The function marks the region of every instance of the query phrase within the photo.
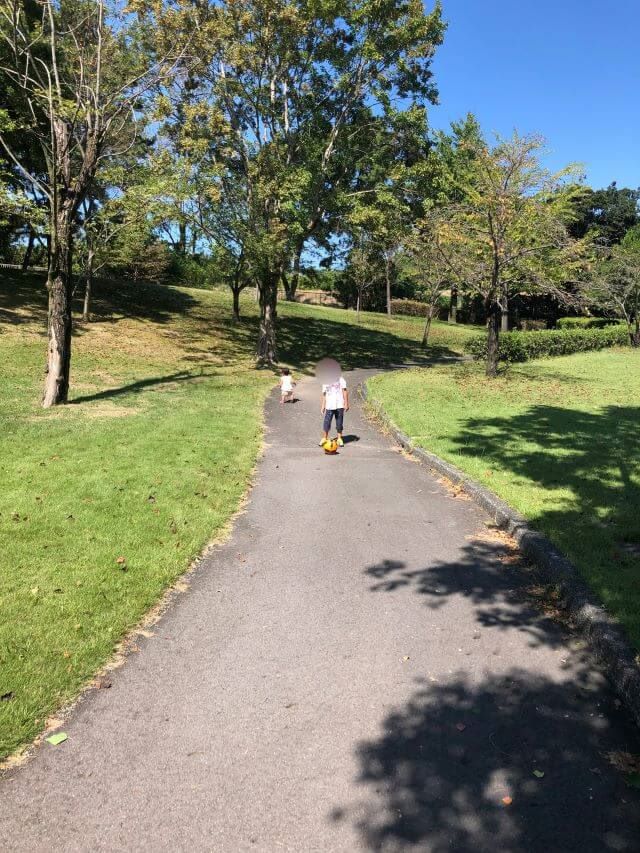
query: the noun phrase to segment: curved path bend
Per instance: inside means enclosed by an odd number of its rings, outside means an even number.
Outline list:
[[[531,582],[472,502],[453,495],[424,468],[405,458],[365,420],[355,399],[344,430],[352,438],[338,457],[325,457],[316,446],[319,423],[318,389],[310,379],[297,386],[301,401],[282,410],[272,395],[267,404],[267,443],[250,500],[227,543],[213,551],[191,578],[190,590],[176,601],[124,667],[114,673],[112,689],[93,692],[64,725],[70,739],[56,749],[45,744],[29,763],[0,782],[0,848],[5,851],[330,851],[403,850],[536,853],[640,851],[640,795],[609,762],[608,753],[640,752],[637,736],[583,647],[528,602],[522,587]],[[348,375],[352,388],[365,372]]]

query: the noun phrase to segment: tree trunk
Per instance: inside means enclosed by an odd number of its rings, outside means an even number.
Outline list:
[[[488,332],[487,349],[486,372],[487,376],[493,378],[497,376],[498,366],[498,360],[499,338],[502,314],[500,305],[495,301],[489,306],[488,313]]]
[[[430,312],[427,316],[424,328],[422,340],[421,345],[423,349],[427,349],[431,323],[432,325],[432,313]]]
[[[259,333],[257,349],[257,361],[260,366],[269,366],[277,363],[276,332],[277,300],[279,273],[275,274],[271,271],[267,271],[259,283],[259,294],[260,314]]]
[[[358,289],[356,307],[357,323],[361,322],[360,321],[361,298],[361,293]]]
[[[233,301],[233,317],[234,321],[240,321],[240,289],[236,286],[232,287]]]
[[[635,320],[631,320],[634,324],[634,327],[629,323],[630,341],[632,347],[640,347],[640,314],[635,316]]]
[[[450,297],[449,313],[447,319],[448,323],[453,324],[457,324],[457,313],[458,289],[454,284],[451,288]]]
[[[83,322],[90,322],[91,295],[92,291],[93,271],[95,252],[91,247],[88,251],[86,280],[82,318]]]
[[[392,316],[391,295],[391,259],[388,254],[385,257],[385,270],[386,292],[386,298],[387,314],[390,318]]]
[[[30,225],[29,232],[28,241],[24,257],[22,263],[22,270],[23,272],[27,270],[30,264],[34,246],[35,239],[36,237],[34,229]]]
[[[509,315],[508,300],[505,294],[503,297],[503,301],[500,306],[501,316],[501,326],[500,330],[503,332],[509,332]]]
[[[178,224],[179,228],[178,251],[182,256],[186,255],[187,245],[187,226],[185,220],[180,220]]]
[[[293,256],[292,271],[291,279],[283,271],[282,278],[285,293],[285,297],[287,301],[295,301],[297,291],[300,279],[301,257],[304,245],[304,240],[299,240],[296,244]]]
[[[42,405],[46,408],[65,403],[68,397],[71,351],[72,313],[71,247],[72,243],[70,223],[61,215],[51,242],[51,256],[47,284],[49,296],[48,305],[48,353],[45,383]]]

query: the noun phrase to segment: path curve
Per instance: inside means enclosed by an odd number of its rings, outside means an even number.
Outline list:
[[[56,749],[45,744],[27,765],[0,782],[0,849],[11,851],[405,851],[636,851],[640,851],[640,792],[626,786],[605,755],[616,750],[640,753],[638,737],[582,646],[530,606],[520,587],[528,582],[499,538],[489,534],[480,510],[400,453],[363,418],[355,393],[345,432],[353,438],[336,458],[324,456],[316,446],[319,422],[318,388],[307,378],[298,387],[300,402],[280,408],[274,396],[267,402],[267,446],[249,502],[228,542],[214,551],[194,574],[189,592],[179,598],[106,689],[82,702],[64,727],[70,739]],[[362,371],[347,375],[352,387],[370,374]]]

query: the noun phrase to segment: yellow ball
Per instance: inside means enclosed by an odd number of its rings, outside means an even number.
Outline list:
[[[338,445],[336,439],[327,439],[322,446],[325,452],[325,453],[332,454],[336,453],[338,449]]]

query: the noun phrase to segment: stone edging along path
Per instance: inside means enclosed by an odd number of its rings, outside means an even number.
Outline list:
[[[631,712],[636,723],[640,726],[640,668],[635,654],[619,625],[594,598],[575,566],[541,533],[529,527],[525,519],[502,500],[453,465],[424,449],[416,446],[409,437],[401,431],[389,417],[379,402],[369,397],[366,382],[358,387],[358,394],[372,409],[375,415],[403,449],[463,489],[465,493],[490,515],[498,527],[513,536],[523,554],[535,564],[543,581],[555,587],[560,595],[559,604],[571,618],[578,630],[588,641],[605,667],[608,677],[622,700]]]

